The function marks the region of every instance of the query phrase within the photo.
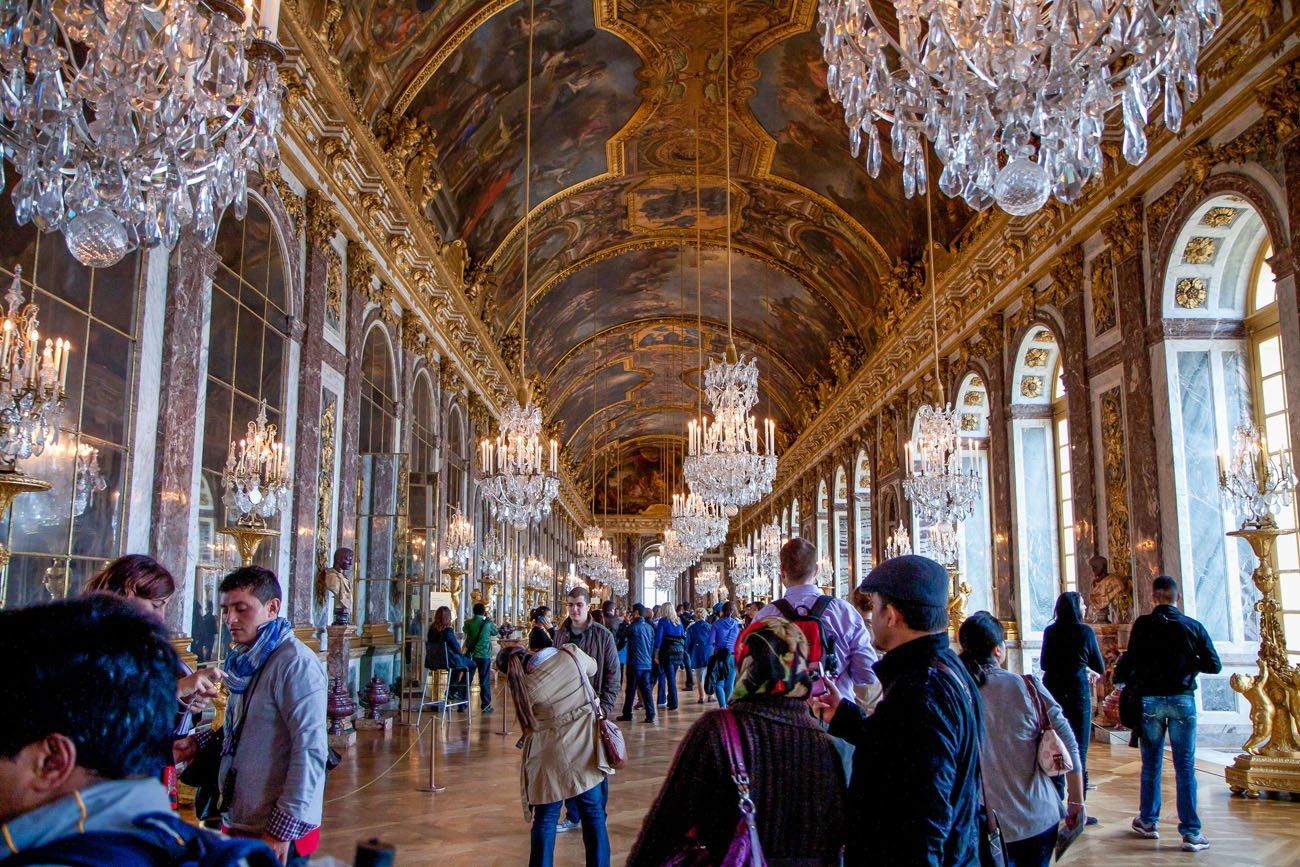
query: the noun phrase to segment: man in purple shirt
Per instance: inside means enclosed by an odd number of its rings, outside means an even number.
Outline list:
[[[858,611],[845,600],[832,598],[820,618],[823,630],[834,638],[838,669],[835,684],[845,701],[854,701],[854,685],[873,683],[877,680],[872,667],[877,657],[864,622]],[[817,573],[817,557],[815,548],[803,538],[795,538],[785,544],[780,551],[780,572],[782,584],[786,589],[783,599],[799,613],[807,615],[822,595],[814,580]],[[784,616],[775,604],[769,604],[757,613],[756,619]]]

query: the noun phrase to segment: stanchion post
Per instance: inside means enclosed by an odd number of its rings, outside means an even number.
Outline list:
[[[446,788],[437,785],[435,776],[436,772],[436,751],[437,747],[436,736],[437,725],[432,721],[429,726],[429,772],[427,785],[418,787],[417,791],[429,793],[442,793]]]

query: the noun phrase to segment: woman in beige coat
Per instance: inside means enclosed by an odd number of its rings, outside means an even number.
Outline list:
[[[607,776],[613,773],[597,731],[596,705],[589,682],[596,672],[596,662],[572,644],[561,649],[547,648],[532,654],[520,648],[506,648],[497,658],[497,669],[506,676],[522,732],[521,791],[523,803],[532,820],[530,867],[551,867],[558,819],[565,799],[575,799],[582,828],[587,867],[609,867],[610,847],[606,828]]]

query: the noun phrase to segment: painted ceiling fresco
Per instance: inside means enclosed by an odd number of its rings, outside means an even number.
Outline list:
[[[730,0],[730,43],[723,46],[723,4],[701,0],[535,0],[528,271],[529,369],[546,383],[549,419],[559,423],[580,467],[610,444],[681,440],[698,378],[694,264],[697,223],[703,247],[703,317],[710,350],[721,352],[726,318],[725,242],[730,229],[736,342],[760,361],[765,409],[787,432],[798,425],[807,396],[831,375],[833,347],[844,340],[867,350],[881,337],[880,285],[895,263],[922,258],[925,235],[925,199],[904,200],[898,165],[886,154],[880,177],[873,180],[850,155],[841,111],[827,96],[813,0]],[[524,125],[528,110],[528,4],[520,0],[374,0],[344,3],[332,35],[340,70],[369,121],[390,113],[417,116],[436,132],[437,153],[429,167],[442,184],[427,213],[445,239],[466,241],[479,313],[503,345],[516,338],[524,308]],[[974,216],[963,206],[935,196],[935,240],[951,245]],[[630,452],[619,468],[645,481],[652,472],[650,457]],[[328,16],[341,0],[319,0]]]

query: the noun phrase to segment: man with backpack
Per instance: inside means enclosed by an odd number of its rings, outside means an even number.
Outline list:
[[[817,571],[816,549],[806,539],[796,538],[787,542],[780,551],[780,577],[786,591],[783,597],[759,610],[753,621],[760,622],[769,617],[781,617],[800,627],[810,642],[810,665],[816,667],[820,661],[822,675],[834,681],[843,700],[854,701],[854,685],[874,683],[876,679],[872,666],[878,658],[860,612],[846,601],[822,594],[815,582]]]
[[[1194,768],[1196,728],[1196,678],[1199,673],[1217,674],[1222,665],[1205,626],[1176,609],[1177,583],[1172,577],[1161,575],[1152,583],[1154,609],[1134,622],[1127,649],[1116,665],[1115,682],[1123,684],[1126,692],[1134,688],[1141,697],[1142,719],[1139,737],[1142,763],[1139,814],[1132,822],[1132,831],[1143,838],[1156,839],[1161,805],[1161,771],[1165,733],[1170,737],[1176,781],[1178,825],[1184,851],[1200,851],[1209,847],[1209,841],[1204,837],[1196,807],[1197,785]]]
[[[476,603],[473,607],[473,617],[464,624],[464,651],[473,660],[473,665],[469,670],[465,689],[470,689],[476,671],[479,677],[481,694],[480,699],[481,712],[487,714],[493,712],[490,679],[490,671],[492,658],[491,639],[500,633],[497,627],[486,615],[486,607],[484,603]]]
[[[10,867],[37,865],[140,867],[207,864],[270,867],[278,862],[268,847],[254,840],[230,840],[187,824],[170,811],[167,791],[159,779],[164,765],[170,764],[179,662],[160,621],[147,618],[122,599],[103,593],[0,613],[0,654],[11,663],[0,668],[0,692],[11,705],[0,721],[0,864]]]

